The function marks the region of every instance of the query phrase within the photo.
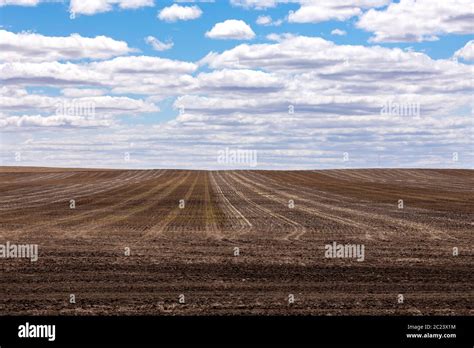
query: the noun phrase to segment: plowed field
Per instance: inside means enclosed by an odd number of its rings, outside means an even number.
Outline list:
[[[473,270],[474,266],[474,174],[472,170],[371,169],[363,170],[271,171],[91,170],[0,167],[0,244],[38,244],[39,257],[36,263],[24,258],[0,258],[0,315],[83,315],[90,314],[213,315],[248,314],[279,315],[449,315],[474,314]],[[334,243],[364,245],[364,261],[353,258],[326,258],[325,247]],[[75,295],[75,303],[71,303],[71,294]]]

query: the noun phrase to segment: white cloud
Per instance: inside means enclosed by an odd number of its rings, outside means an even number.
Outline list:
[[[93,15],[99,13],[108,12],[112,10],[116,4],[122,9],[137,9],[137,8],[154,6],[154,0],[70,0],[70,12],[74,14]]]
[[[163,42],[152,36],[148,36],[145,40],[147,44],[151,45],[154,50],[159,51],[163,51],[171,49],[174,45],[175,44],[171,41]]]
[[[27,128],[34,127],[58,127],[62,128],[67,127],[71,127],[75,128],[82,127],[109,127],[113,122],[109,119],[96,119],[83,117],[79,116],[59,115],[44,116],[38,115],[24,115],[20,116],[0,117],[0,128],[13,127],[23,127]]]
[[[135,9],[143,7],[149,7],[154,6],[154,0],[70,0],[69,10],[71,14],[93,15],[99,13],[108,12],[113,10],[116,5],[121,9]],[[41,3],[52,2],[65,2],[60,0],[0,0],[0,7],[11,5],[24,6],[36,6]]]
[[[154,0],[110,0],[108,1],[118,3],[120,8],[125,9],[135,9],[143,7],[150,7],[154,6]]]
[[[271,16],[266,15],[262,15],[258,17],[256,21],[256,24],[261,25],[270,25],[272,23],[272,19]]]
[[[211,52],[198,63],[143,56],[123,56],[104,61],[65,63],[55,61],[37,62],[11,62],[0,64],[0,100],[2,136],[2,152],[0,158],[6,164],[14,161],[2,154],[21,151],[26,159],[23,164],[128,167],[219,168],[216,162],[216,152],[224,147],[245,146],[259,151],[259,168],[303,168],[376,165],[378,156],[382,154],[381,166],[449,166],[452,152],[460,153],[460,165],[468,166],[472,157],[466,150],[471,146],[471,114],[459,110],[468,110],[472,99],[471,66],[454,60],[432,59],[424,53],[377,46],[341,45],[316,37],[296,36],[292,34],[273,34],[275,42],[260,44],[242,44],[219,53]],[[154,103],[165,99],[176,108],[183,107],[184,113],[167,122],[139,125],[148,114],[160,110]],[[421,115],[418,119],[382,114],[381,108],[388,101],[420,104]],[[80,103],[94,103],[97,115],[89,117],[53,113],[56,105],[73,101]],[[115,115],[142,115],[137,122],[124,122]],[[62,96],[51,96],[48,90],[41,92],[42,87],[61,88]],[[349,152],[351,161],[348,165],[341,162],[343,152]],[[131,151],[131,162],[123,163],[123,151]],[[289,105],[294,106],[294,113],[289,112]],[[199,64],[208,66],[198,71]],[[115,95],[127,92],[127,97]]]
[[[180,73],[184,74],[194,72],[197,68],[197,64],[157,57],[141,56],[128,56],[126,57],[118,57],[111,60],[92,63],[88,66],[99,72],[104,72],[114,74],[159,74]]]
[[[257,71],[245,69],[234,70],[224,69],[223,70],[215,71],[208,73],[202,73],[197,76],[198,84],[199,82],[199,91],[211,90],[226,94],[226,95],[231,91],[238,93],[265,93],[273,91],[281,90],[285,84],[283,80],[273,74]]]
[[[461,76],[470,74],[470,66],[446,60],[433,60],[426,55],[418,52],[409,52],[396,48],[371,47],[348,45],[338,45],[320,38],[284,35],[274,44],[243,44],[221,53],[211,53],[202,60],[200,64],[206,64],[213,69],[256,69],[275,74],[288,81],[289,91],[295,91],[300,98],[305,92],[309,93],[316,92],[331,95],[352,95],[356,94],[375,95],[379,93],[394,96],[402,94],[417,94],[431,96],[439,94],[459,93],[467,96],[471,91],[470,81]],[[284,94],[278,93],[282,99]],[[458,103],[463,99],[459,96]]]
[[[302,5],[299,9],[294,12],[290,12],[287,20],[291,23],[317,23],[333,19],[342,21],[350,18],[360,14],[361,13],[361,9],[357,7],[346,7],[341,10],[332,6],[310,5]]]
[[[316,23],[331,20],[338,20],[343,21],[359,15],[366,9],[379,7],[389,4],[390,0],[306,0],[231,0],[232,5],[241,6],[247,8],[264,9],[277,6],[282,3],[295,3],[301,6],[295,11],[291,11],[288,15],[288,21],[294,23]]]
[[[262,15],[258,17],[256,21],[256,24],[266,26],[278,26],[282,24],[283,22],[283,20],[279,20],[273,21],[272,17],[267,15]]]
[[[66,37],[60,37],[44,36],[40,34],[24,32],[20,33],[14,33],[4,30],[0,30],[0,61],[24,61],[33,62],[63,60],[75,60],[87,58],[96,59],[104,59],[127,54],[133,51],[124,41],[118,41],[105,36],[98,36],[94,38],[83,37],[78,34],[73,34]]]
[[[103,89],[73,88],[65,88],[61,90],[61,92],[65,97],[74,98],[86,97],[95,96],[101,96],[107,93],[107,91]]]
[[[175,60],[166,59],[157,57],[139,56],[133,56],[129,57],[119,57],[112,60],[94,63],[89,64],[86,69],[108,76],[106,81],[96,81],[100,84],[105,84],[111,87],[114,93],[126,93],[149,94],[162,96],[175,95],[178,93],[183,93],[195,83],[194,79],[190,74],[194,73],[198,67],[197,64]]]
[[[8,63],[0,64],[0,84],[7,87],[18,88],[25,86],[45,86],[63,88],[73,88],[73,93],[83,93],[78,88],[85,89],[110,89],[110,93],[119,94],[129,93],[153,95],[157,101],[168,96],[184,93],[193,88],[196,83],[195,78],[191,74],[198,68],[197,64],[155,57],[137,56],[121,57],[105,61],[79,64],[54,62],[32,63]]]
[[[0,0],[0,7],[11,5],[22,6],[35,6],[39,4],[40,0]]]
[[[112,10],[113,8],[112,4],[108,1],[104,1],[100,0],[99,1],[93,0],[71,0],[70,4],[70,8],[69,10],[71,14],[93,15],[97,13],[107,12]]]
[[[141,113],[154,112],[159,111],[159,108],[151,102],[127,97],[109,96],[105,95],[93,96],[64,97],[48,96],[36,94],[28,94],[20,97],[0,96],[0,106],[3,111],[9,111],[13,112],[35,110],[36,112],[55,113],[56,115],[83,116],[99,117],[120,115],[125,114],[133,115]],[[90,115],[93,108],[94,115]]]
[[[175,4],[171,5],[173,6],[163,8],[159,13],[158,16],[159,19],[168,22],[175,22],[179,20],[185,21],[199,18],[202,14],[202,10],[196,5],[192,6],[182,6]]]
[[[98,86],[107,84],[109,77],[107,74],[89,69],[84,66],[71,63],[47,62],[40,63],[16,62],[0,64],[0,80],[2,84],[7,85],[40,86],[67,86],[71,87],[75,85]]]
[[[276,0],[230,0],[230,3],[235,6],[239,6],[247,8],[266,9],[264,8],[275,7],[279,2],[283,2],[284,1]],[[289,1],[285,1],[287,2],[291,2],[291,0]],[[293,2],[297,2],[296,0]]]
[[[290,12],[288,18],[288,22],[299,23],[317,23],[330,20],[336,20],[343,21],[359,15],[362,13],[363,9],[383,6],[390,2],[390,0],[341,0],[337,1],[329,0],[319,0],[317,1],[300,1],[301,7],[294,12]]]
[[[385,10],[376,10],[372,9],[362,15],[357,23],[357,27],[373,33],[375,35],[370,39],[374,42],[417,42],[438,40],[438,35],[449,34],[469,34],[474,32],[473,25],[474,17],[471,0],[455,0],[443,1],[421,0],[402,0],[398,3],[391,3]]]
[[[245,21],[232,19],[219,23],[215,24],[213,28],[210,31],[206,32],[206,37],[214,39],[226,39],[245,40],[249,40],[255,38],[255,34],[249,25],[244,22]]]
[[[284,40],[290,39],[296,37],[296,36],[290,33],[281,33],[279,34],[275,33],[271,33],[266,36],[267,39],[271,41],[280,42]]]
[[[467,61],[474,61],[474,40],[470,40],[464,47],[455,52],[454,57],[463,59]]]
[[[347,35],[347,32],[343,30],[339,29],[335,29],[331,31],[331,35],[343,36]]]

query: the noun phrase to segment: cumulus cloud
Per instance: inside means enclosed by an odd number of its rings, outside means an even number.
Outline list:
[[[65,127],[79,128],[80,127],[107,127],[111,125],[113,121],[106,119],[100,119],[88,118],[79,116],[59,115],[44,116],[38,115],[24,115],[20,116],[0,117],[0,128],[13,127],[31,128],[42,127],[58,127],[62,129]]]
[[[331,35],[342,36],[348,35],[347,34],[347,32],[343,30],[339,29],[335,29],[331,31]]]
[[[340,0],[336,1],[332,0],[231,0],[231,4],[247,8],[264,9],[274,7],[282,3],[296,3],[301,6],[295,11],[290,11],[288,15],[288,21],[292,23],[317,23],[332,20],[336,20],[343,21],[362,14],[365,9],[372,8],[376,8],[384,6],[391,2],[388,0]]]
[[[127,97],[111,96],[104,95],[96,96],[80,96],[72,98],[68,97],[47,96],[38,94],[28,94],[21,97],[0,96],[0,106],[3,111],[22,112],[27,112],[31,110],[39,111],[47,113],[54,113],[57,115],[82,116],[89,116],[93,118],[97,116],[111,116],[127,114],[132,115],[141,113],[156,112],[160,109],[151,102],[140,99],[135,99]]]
[[[261,25],[270,25],[272,23],[272,19],[271,16],[266,15],[262,15],[258,17],[256,21],[256,24]]]
[[[259,168],[311,168],[372,166],[382,157],[382,166],[450,166],[451,152],[457,152],[467,166],[473,155],[466,151],[470,146],[471,116],[469,112],[472,98],[471,66],[454,60],[433,59],[424,53],[380,46],[338,45],[322,38],[289,34],[273,34],[274,42],[254,44],[244,43],[220,52],[211,52],[198,62],[190,62],[146,56],[125,56],[90,62],[6,62],[0,64],[0,122],[3,137],[2,149],[6,152],[20,151],[32,160],[27,164],[56,165],[130,167],[219,168],[215,154],[224,147],[245,147],[259,150]],[[152,117],[160,108],[155,103],[164,100],[173,105],[179,115],[175,119],[157,124],[122,122],[118,115]],[[93,103],[96,111],[94,117],[57,112],[57,104]],[[381,111],[388,103],[419,106],[419,114],[407,115]],[[41,91],[31,92],[33,86],[61,89],[62,95],[56,96]],[[131,161],[123,164],[123,151],[130,152]],[[342,162],[343,152],[348,152],[352,160],[348,163]]]
[[[463,74],[469,75],[470,66],[446,60],[436,61],[421,53],[388,48],[345,45],[338,45],[320,38],[284,36],[277,43],[269,44],[241,45],[221,53],[211,53],[200,62],[212,68],[231,72],[237,69],[253,70],[257,69],[270,74],[275,80],[270,83],[275,89],[268,89],[264,99],[250,95],[235,102],[242,106],[238,111],[244,113],[246,109],[258,114],[257,105],[262,105],[263,114],[285,110],[285,105],[295,103],[301,112],[306,112],[313,116],[320,113],[346,115],[373,115],[380,111],[380,107],[385,101],[398,98],[408,104],[422,103],[425,114],[446,111],[456,105],[469,105],[469,95],[472,88],[468,79],[462,78]],[[247,76],[246,81],[265,81],[264,75],[253,79]],[[285,81],[283,90],[277,81]],[[227,110],[234,103],[227,100]],[[457,95],[454,102],[449,95]],[[226,77],[231,82],[231,77]]]
[[[320,0],[318,1],[301,1],[301,6],[298,10],[289,13],[288,20],[289,22],[298,23],[317,23],[330,20],[336,20],[343,21],[359,15],[362,13],[363,9],[383,6],[390,2],[390,0],[342,0],[338,1],[328,0]]]
[[[69,10],[71,14],[93,15],[99,13],[108,12],[113,10],[116,5],[121,9],[135,9],[143,7],[149,7],[154,6],[154,0],[70,0]],[[0,7],[11,5],[24,6],[36,6],[41,3],[52,2],[49,0],[0,0]]]
[[[239,6],[247,8],[265,9],[266,8],[274,7],[280,2],[284,2],[280,0],[230,0],[230,3],[235,6]]]
[[[211,90],[215,93],[223,93],[227,95],[230,91],[237,93],[243,92],[248,93],[263,93],[274,92],[282,89],[285,82],[273,74],[253,70],[241,69],[238,70],[224,69],[223,70],[215,71],[208,73],[202,73],[197,76],[199,86],[198,88],[200,92],[202,91]]]
[[[363,14],[357,23],[357,27],[373,33],[375,35],[370,39],[374,42],[412,42],[431,41],[438,40],[438,35],[453,34],[469,34],[474,32],[473,26],[474,14],[472,11],[472,1],[467,0],[434,1],[428,0],[402,0],[398,3],[391,3],[386,9],[378,10],[372,9]]]
[[[279,20],[273,21],[272,17],[267,15],[262,15],[258,17],[256,21],[256,24],[266,26],[278,26],[282,24],[283,22],[283,20]]]
[[[0,7],[11,5],[22,6],[35,6],[39,4],[40,2],[40,0],[0,0]]]
[[[61,90],[61,92],[64,96],[72,98],[84,97],[95,96],[100,96],[105,95],[107,91],[103,89],[78,88],[65,88]]]
[[[115,74],[158,74],[181,73],[192,73],[197,69],[197,65],[194,63],[180,61],[157,57],[143,56],[129,56],[125,57],[118,57],[111,60],[91,63],[89,67],[99,72]]]
[[[154,50],[159,51],[163,51],[171,49],[174,45],[175,44],[171,41],[163,42],[152,36],[149,36],[145,38],[145,42],[151,46]]]
[[[193,88],[196,83],[195,78],[191,75],[197,68],[198,64],[155,57],[139,56],[131,56],[129,57],[120,57],[110,60],[79,64],[54,62],[34,63],[21,63],[17,62],[0,64],[0,84],[13,87],[30,86],[47,86],[61,88],[108,88],[112,93],[119,94],[129,93],[134,94],[152,94],[158,98],[184,93],[188,90]]]
[[[474,40],[470,40],[464,47],[455,52],[454,57],[462,59],[466,61],[474,61]]]
[[[154,0],[108,0],[109,2],[118,4],[120,8],[125,9],[134,9],[144,7],[149,7],[154,6]]]
[[[106,85],[108,76],[102,72],[95,71],[85,68],[85,66],[71,63],[47,62],[40,63],[16,62],[0,64],[0,80],[2,84],[7,85],[36,86],[67,86],[71,87],[75,85],[88,85],[97,86]]]
[[[202,10],[196,5],[192,6],[182,6],[175,4],[171,5],[173,6],[163,8],[159,13],[158,16],[159,19],[168,22],[175,22],[180,20],[183,21],[191,20],[199,18],[202,14]]]
[[[122,9],[137,9],[137,8],[154,6],[154,0],[71,0],[69,9],[72,14],[93,15],[99,13],[108,12],[113,10],[116,5]]]
[[[4,30],[0,30],[0,61],[22,61],[35,62],[46,61],[69,60],[77,60],[86,58],[95,59],[104,59],[127,54],[134,51],[123,41],[118,41],[105,36],[99,36],[92,38],[83,37],[77,33],[66,37],[45,36],[40,34],[25,32],[15,33]]]
[[[210,31],[206,32],[206,37],[214,39],[224,39],[245,40],[249,40],[255,38],[255,34],[249,25],[241,20],[237,20],[231,19],[215,24],[214,26]]]

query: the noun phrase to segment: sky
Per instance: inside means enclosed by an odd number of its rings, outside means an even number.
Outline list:
[[[46,1],[41,0],[0,0],[0,165],[107,168],[248,169],[407,168],[474,168],[473,115],[474,7],[471,0],[233,0],[211,1],[119,0]]]

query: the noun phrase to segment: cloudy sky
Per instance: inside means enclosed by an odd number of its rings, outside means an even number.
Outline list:
[[[285,0],[174,1],[151,0],[82,0],[60,1],[30,0],[0,0],[0,165],[83,167],[231,169],[248,167],[246,160],[220,155],[237,151],[258,156],[254,169],[308,169],[372,167],[473,168],[473,107],[474,17],[472,0]]]

